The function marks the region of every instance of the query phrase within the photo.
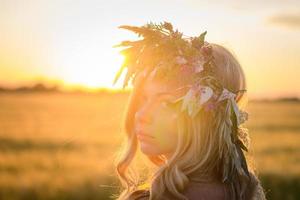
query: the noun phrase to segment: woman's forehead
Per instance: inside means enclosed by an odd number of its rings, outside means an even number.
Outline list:
[[[148,78],[145,79],[142,89],[144,94],[151,95],[153,94],[154,95],[158,93],[164,93],[169,94],[175,96],[179,96],[185,94],[187,90],[186,84],[183,84],[176,80],[166,81],[152,80]]]

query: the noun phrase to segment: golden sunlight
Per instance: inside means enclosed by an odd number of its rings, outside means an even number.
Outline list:
[[[60,60],[60,65],[64,65],[61,68],[62,73],[62,78],[66,87],[66,88],[70,88],[79,87],[91,91],[95,90],[99,88],[108,88],[113,89],[121,87],[121,82],[123,81],[118,81],[114,86],[112,85],[114,77],[124,59],[123,56],[113,50],[109,51],[103,52],[98,55],[92,52],[88,54],[82,54],[74,60],[74,56],[70,53],[69,55],[65,55],[63,60]]]

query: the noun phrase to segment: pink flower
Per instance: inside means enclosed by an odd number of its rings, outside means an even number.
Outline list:
[[[194,68],[194,72],[197,73],[202,72],[204,70],[205,58],[206,60],[205,56],[204,56],[200,54],[199,54],[191,59],[192,67]]]
[[[180,69],[183,73],[188,74],[192,72],[193,71],[191,67],[188,65],[184,64],[180,66]]]
[[[203,64],[204,66],[204,61],[201,59],[197,59],[199,60],[194,61],[193,65],[194,69],[194,72],[197,73],[198,73],[204,70]]]
[[[201,51],[206,55],[210,55],[212,52],[212,47],[209,43],[205,43],[201,48]]]
[[[184,64],[188,63],[187,62],[187,60],[182,56],[178,56],[175,58],[177,63],[181,65]]]
[[[215,103],[210,102],[208,103],[204,106],[204,110],[206,111],[210,111],[213,110],[217,107]]]

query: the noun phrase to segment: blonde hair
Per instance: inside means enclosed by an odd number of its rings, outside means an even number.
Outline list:
[[[116,172],[125,190],[121,191],[118,200],[123,200],[128,198],[132,192],[141,189],[143,184],[149,184],[150,199],[163,199],[164,192],[168,192],[177,199],[187,199],[182,193],[185,188],[195,173],[200,181],[209,181],[215,178],[224,181],[225,177],[229,175],[235,178],[229,184],[231,199],[249,199],[253,194],[253,189],[257,183],[253,170],[251,173],[253,181],[247,182],[246,174],[241,173],[241,165],[235,145],[231,140],[232,124],[229,106],[230,101],[225,101],[220,109],[213,112],[200,112],[196,117],[191,118],[184,113],[180,113],[177,125],[178,143],[175,151],[170,159],[166,162],[162,156],[152,156],[146,155],[158,168],[153,175],[143,182],[139,179],[139,172],[130,165],[136,156],[138,141],[134,132],[134,117],[136,110],[137,101],[140,88],[139,80],[137,80],[135,86],[128,103],[125,119],[125,131],[127,138],[126,144],[121,148],[121,154],[116,161]],[[224,87],[233,92],[246,89],[246,79],[243,70],[241,66],[233,54],[226,48],[218,44],[210,43],[213,48],[213,53],[217,67],[216,74],[217,78],[221,81]],[[238,106],[242,106],[242,100],[247,103],[247,96],[243,93],[238,95],[237,102]],[[249,144],[249,139],[245,128],[240,130],[244,135],[244,141]],[[248,167],[249,171],[254,169]]]

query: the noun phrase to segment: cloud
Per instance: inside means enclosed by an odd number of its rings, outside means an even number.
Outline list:
[[[240,10],[260,10],[265,11],[273,8],[276,9],[295,8],[299,7],[300,5],[300,4],[299,0],[283,0],[285,1],[279,0],[263,0],[265,1],[257,0],[251,0],[253,1],[245,0],[238,0],[240,1],[232,0],[200,0],[202,1],[196,0],[188,0],[184,1],[187,2],[192,5],[194,6],[198,6],[198,7],[207,5],[208,6],[213,6],[211,7],[219,6],[225,8],[235,9]]]
[[[295,14],[290,13],[282,14],[278,14],[271,16],[268,18],[267,19],[267,23],[275,26],[279,26],[283,27],[296,29],[300,29],[300,12],[298,13],[293,13]]]

